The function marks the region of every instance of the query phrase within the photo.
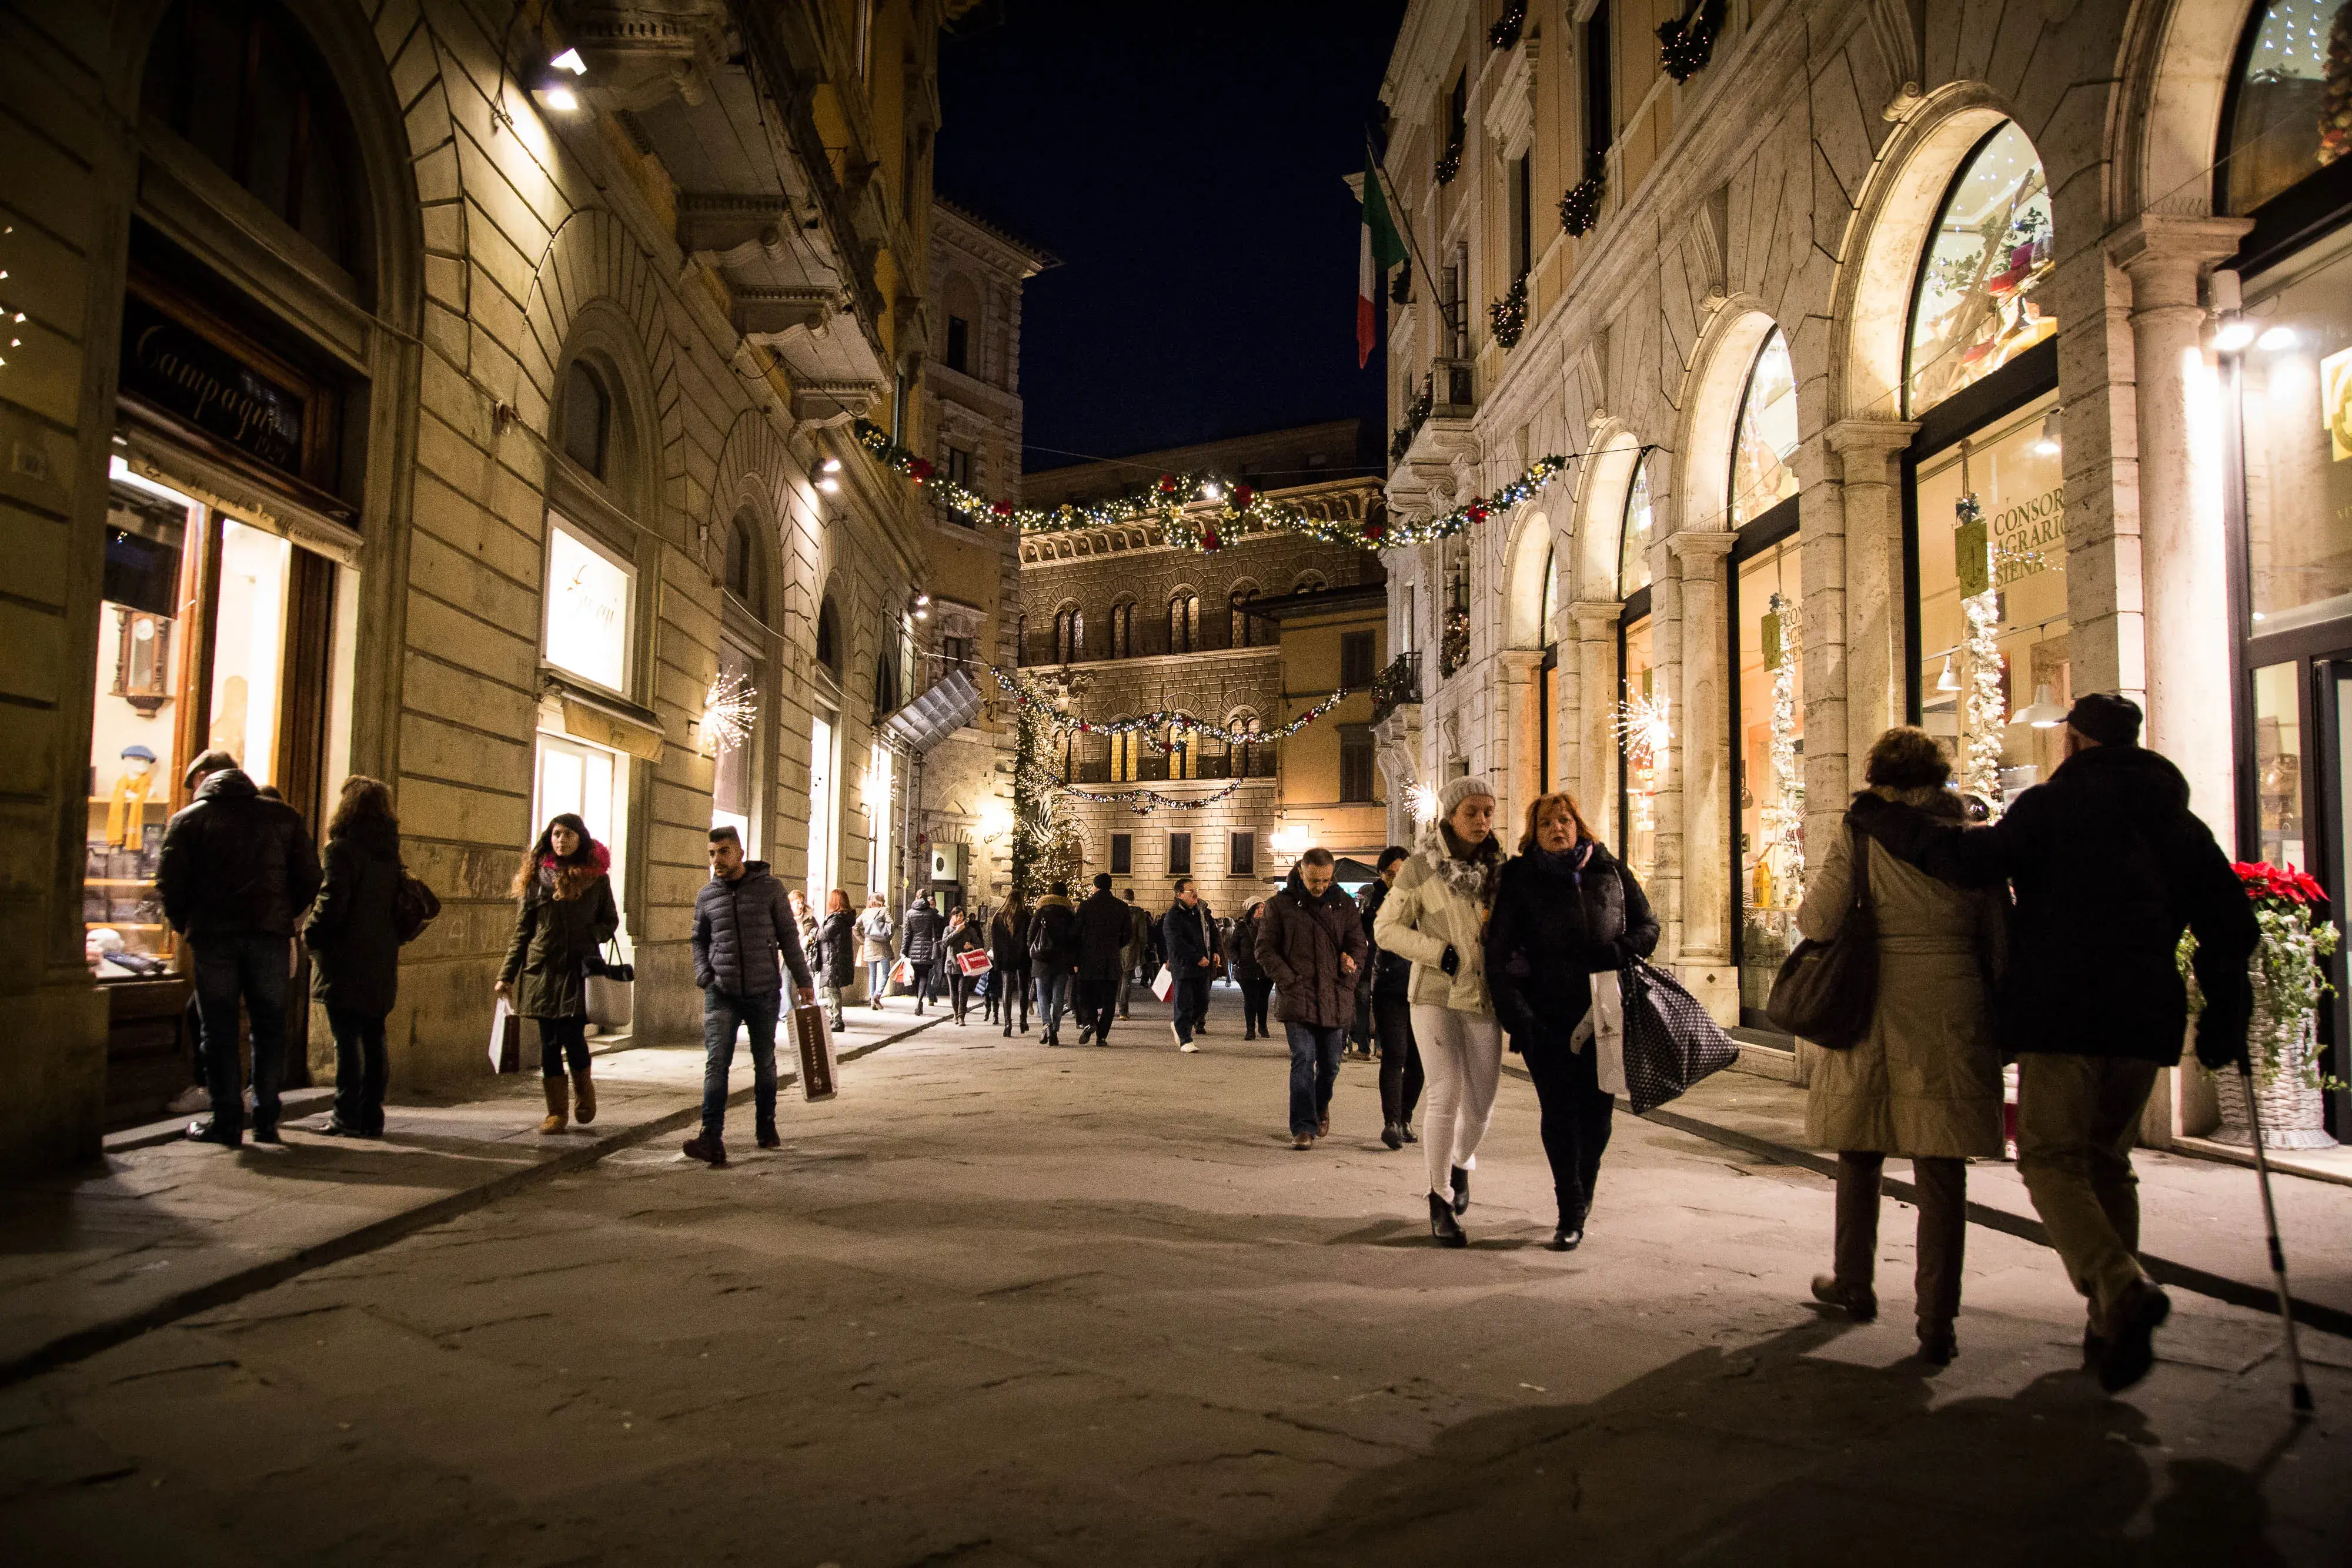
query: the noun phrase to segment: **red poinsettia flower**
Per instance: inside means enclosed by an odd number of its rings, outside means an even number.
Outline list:
[[[1159,477],[1158,487],[1162,494],[1172,494],[1177,488],[1176,480],[1172,475],[1164,474]]]
[[[1233,504],[1236,511],[1245,511],[1252,504],[1255,497],[1255,489],[1247,486],[1239,486],[1233,491]]]
[[[908,472],[912,479],[919,484],[926,482],[931,477],[934,472],[934,466],[928,459],[915,458],[909,464]]]
[[[1215,552],[1220,547],[1220,541],[1213,526],[1203,528],[1201,539],[1201,549],[1205,552]]]
[[[1008,518],[1013,516],[1013,505],[1009,501],[1000,500],[993,504],[992,510],[995,516],[1001,518]]]
[[[1482,502],[1473,502],[1466,509],[1467,519],[1474,523],[1483,522],[1487,515],[1487,509]]]

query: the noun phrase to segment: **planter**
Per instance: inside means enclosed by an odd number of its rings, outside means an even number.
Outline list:
[[[2257,967],[2253,977],[2255,1004],[2248,1039],[2257,1068],[2252,1083],[2266,1149],[2305,1150],[2333,1147],[2337,1141],[2324,1129],[2324,1097],[2315,1082],[2315,1014],[2306,1013],[2294,1021],[2281,1019],[2272,1002],[2270,989]],[[2210,1139],[2228,1145],[2251,1146],[2253,1137],[2245,1079],[2234,1070],[2213,1075],[2221,1121]],[[2275,1063],[2267,1074],[2259,1063]]]

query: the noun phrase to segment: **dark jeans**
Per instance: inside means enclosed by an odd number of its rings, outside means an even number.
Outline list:
[[[586,1019],[583,1016],[563,1018],[542,1018],[536,1019],[541,1049],[543,1077],[559,1080],[563,1075],[567,1058],[572,1071],[576,1074],[588,1072],[590,1058],[585,1037]]]
[[[1049,1035],[1056,1032],[1068,1002],[1072,976],[1069,972],[1048,969],[1037,972],[1038,1010],[1041,1030]]]
[[[1252,977],[1245,977],[1240,982],[1244,1006],[1245,1036],[1252,1031],[1264,1035],[1270,1035],[1268,1018],[1269,1004],[1274,987],[1270,977],[1261,975]]]
[[[1959,1307],[1966,1231],[1966,1161],[1957,1157],[1913,1157],[1912,1166],[1918,1196],[1915,1282],[1917,1321],[1922,1329],[1949,1328]],[[1842,1286],[1870,1288],[1873,1282],[1885,1155],[1877,1153],[1841,1152],[1836,1182],[1834,1260],[1835,1278]]]
[[[1196,1026],[1204,1019],[1208,1006],[1213,971],[1195,967],[1190,973],[1177,973],[1171,995],[1172,1018],[1180,1043],[1190,1043]]]
[[[954,1018],[960,1022],[964,1020],[972,988],[977,977],[968,976],[951,967],[947,976]]]
[[[1290,1129],[1294,1135],[1318,1134],[1320,1122],[1327,1119],[1347,1033],[1343,1026],[1325,1027],[1286,1021],[1286,1031],[1290,1051],[1289,1102]]]
[[[1013,1026],[1017,1007],[1019,1030],[1026,1032],[1030,1011],[1030,976],[1027,970],[1001,970],[992,971],[991,990],[992,1002],[997,1009],[997,1020],[1008,1027]]]
[[[205,1061],[215,1133],[241,1132],[244,1125],[243,1085],[237,1045],[240,1000],[249,1021],[256,1128],[274,1128],[279,1116],[291,952],[289,937],[236,933],[188,938],[194,959],[194,983],[205,1044]]]
[[[1412,1029],[1409,1001],[1403,998],[1388,998],[1375,995],[1370,1007],[1381,1055],[1379,1080],[1385,1123],[1409,1126],[1422,1092],[1424,1076]]]
[[[728,1093],[728,1082],[739,1025],[747,1027],[754,1076],[755,1113],[758,1126],[772,1126],[775,1115],[778,1082],[773,1051],[782,995],[739,997],[713,988],[705,991],[704,1028],[706,1063],[702,1109],[702,1130],[705,1136],[717,1137],[722,1133]]]
[[[937,999],[940,992],[943,966],[937,962],[929,965],[918,967],[914,983],[911,988],[916,997],[916,1012],[920,1014],[928,1004]]]
[[[1076,981],[1077,995],[1076,1008],[1081,1028],[1092,1030],[1098,1040],[1107,1038],[1109,1028],[1116,1018],[1119,984],[1118,971],[1113,967],[1097,970],[1081,969]]]
[[[1580,1229],[1591,1199],[1599,1166],[1612,1129],[1613,1095],[1601,1092],[1597,1081],[1597,1051],[1590,1045],[1582,1051],[1570,1051],[1559,1044],[1527,1046],[1522,1055],[1539,1098],[1541,1137],[1553,1176],[1560,1225]]]
[[[336,1049],[337,1061],[333,1118],[340,1125],[356,1132],[381,1133],[383,1127],[383,1102],[388,1078],[384,1014],[328,1007],[327,1015]]]

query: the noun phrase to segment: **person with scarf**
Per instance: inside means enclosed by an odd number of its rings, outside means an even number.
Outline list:
[[[1486,979],[1484,935],[1505,858],[1492,831],[1497,801],[1490,781],[1475,775],[1448,780],[1437,795],[1439,810],[1400,870],[1374,923],[1377,946],[1411,962],[1410,1018],[1426,1078],[1423,1139],[1432,1235],[1445,1247],[1467,1246],[1458,1217],[1469,1207],[1469,1174],[1489,1121],[1499,1079],[1503,1040]]]
[[[561,1134],[573,1112],[564,1076],[567,1058],[576,1095],[576,1119],[585,1125],[597,1112],[586,1040],[586,963],[616,933],[620,919],[609,880],[610,852],[592,838],[583,818],[566,811],[551,819],[527,852],[512,888],[519,905],[514,931],[494,992],[520,1017],[535,1019],[539,1032],[547,1115],[538,1128],[542,1134]]]
[[[1598,1086],[1596,1046],[1573,1040],[1592,1002],[1592,976],[1617,970],[1655,950],[1661,929],[1636,879],[1595,837],[1570,795],[1542,794],[1530,804],[1519,854],[1504,867],[1485,939],[1486,973],[1496,1012],[1536,1085],[1541,1110],[1541,1136],[1554,1181],[1559,1217],[1551,1246],[1565,1252],[1580,1246],[1601,1158],[1609,1140],[1615,1101]]]

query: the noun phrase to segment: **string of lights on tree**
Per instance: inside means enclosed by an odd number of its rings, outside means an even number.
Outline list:
[[[1360,521],[1318,517],[1293,503],[1272,499],[1250,486],[1204,475],[1167,473],[1128,495],[1083,505],[1066,504],[1050,508],[1020,507],[990,497],[939,473],[934,464],[895,442],[880,426],[862,419],[853,423],[854,436],[881,463],[935,496],[952,515],[975,525],[986,522],[1032,534],[1061,533],[1114,525],[1158,523],[1162,544],[1207,553],[1216,551],[1244,531],[1291,533],[1326,543],[1371,549],[1409,548],[1452,537],[1527,500],[1568,465],[1570,457],[1552,455],[1534,461],[1517,477],[1493,493],[1424,519],[1401,520],[1382,514]]]
[[[1093,721],[1057,710],[1052,700],[1015,673],[991,664],[990,670],[1003,689],[1027,711],[1034,710],[1042,723],[1057,734],[1140,735],[1156,753],[1170,749],[1158,740],[1158,731],[1168,729],[1224,741],[1227,745],[1250,746],[1288,738],[1328,715],[1350,695],[1349,688],[1338,688],[1307,710],[1282,726],[1272,728],[1229,728],[1168,708],[1117,721]]]
[[[1759,811],[1768,855],[1775,847],[1787,851],[1779,873],[1781,882],[1769,904],[1774,907],[1793,908],[1802,900],[1805,864],[1803,854],[1804,790],[1798,760],[1798,716],[1795,688],[1802,645],[1802,617],[1797,605],[1776,591],[1769,598],[1768,622],[1777,619],[1777,625],[1766,634],[1768,649],[1777,641],[1778,661],[1772,664],[1769,727],[1770,763],[1778,788],[1775,798]],[[1759,896],[1759,906],[1769,902]]]
[[[1244,780],[1237,780],[1208,795],[1191,798],[1171,797],[1149,789],[1105,793],[1089,791],[1069,785],[1063,786],[1063,794],[1091,803],[1119,806],[1131,810],[1139,816],[1147,815],[1155,808],[1177,810],[1200,810],[1223,801],[1240,789]]]
[[[1963,644],[1966,656],[1965,732],[1960,768],[1960,789],[1985,800],[1996,817],[2000,813],[2000,775],[2002,759],[2002,732],[2007,718],[2001,659],[1998,641],[2000,609],[1999,588],[1989,585],[1984,591],[1962,600],[1966,631]],[[1956,504],[1957,523],[1964,530],[1975,526],[1980,536],[1984,512],[1973,491],[1964,494]]]

